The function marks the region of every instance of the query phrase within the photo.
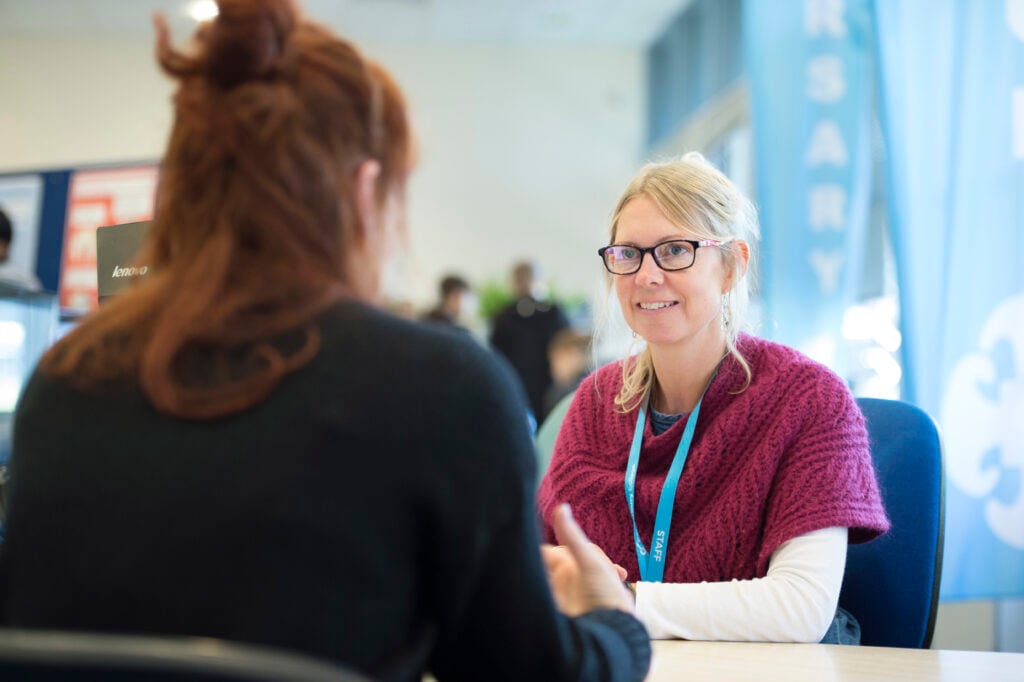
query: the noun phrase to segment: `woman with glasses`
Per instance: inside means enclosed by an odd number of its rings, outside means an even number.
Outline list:
[[[743,333],[758,226],[753,206],[726,177],[695,153],[678,160],[644,166],[619,200],[611,222],[610,244],[599,250],[627,323],[645,344],[641,353],[599,369],[581,384],[561,428],[537,501],[550,540],[552,513],[561,502],[569,502],[587,535],[626,571],[635,594],[637,613],[654,637],[708,640],[787,641],[852,641],[860,631],[837,607],[848,542],[866,542],[888,529],[871,461],[863,417],[843,381],[827,368],[786,347]]]
[[[564,507],[555,522],[573,551],[542,558],[533,501],[535,460],[524,418],[526,403],[511,374],[473,340],[386,314],[377,307],[384,261],[401,223],[406,184],[414,154],[403,96],[389,75],[345,41],[302,17],[290,0],[219,0],[219,17],[199,30],[194,52],[172,49],[164,26],[158,45],[159,64],[177,83],[174,124],[162,166],[155,216],[143,253],[152,274],[87,318],[45,356],[17,407],[6,545],[0,560],[0,623],[8,626],[207,636],[298,650],[339,661],[381,680],[419,681],[428,669],[438,680],[641,680],[649,667],[650,643],[616,568],[583,538]]]

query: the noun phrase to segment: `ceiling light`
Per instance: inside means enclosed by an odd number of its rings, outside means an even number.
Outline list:
[[[187,11],[188,15],[197,22],[201,22],[208,21],[216,17],[219,13],[219,9],[215,0],[193,0],[188,6]]]

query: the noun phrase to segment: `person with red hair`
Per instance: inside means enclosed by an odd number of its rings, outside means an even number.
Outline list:
[[[6,541],[0,559],[0,622],[6,626],[207,636],[292,649],[327,657],[383,680],[456,679],[641,680],[649,667],[650,645],[616,569],[581,533],[566,508],[558,512],[559,539],[570,551],[547,548],[544,563],[532,502],[534,455],[525,420],[526,402],[511,373],[472,340],[387,314],[378,307],[383,265],[403,228],[404,194],[415,153],[402,94],[387,72],[330,31],[303,17],[290,0],[220,0],[218,18],[200,29],[192,53],[172,49],[165,23],[158,19],[158,61],[177,83],[173,127],[162,164],[155,216],[140,258],[151,274],[86,318],[45,355],[20,401],[15,419]]]

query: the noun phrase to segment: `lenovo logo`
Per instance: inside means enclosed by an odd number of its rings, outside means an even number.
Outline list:
[[[148,266],[132,267],[123,267],[115,266],[111,278],[120,278],[140,276],[146,275],[148,271]]]

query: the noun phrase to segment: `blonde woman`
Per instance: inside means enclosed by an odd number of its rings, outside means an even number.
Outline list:
[[[724,175],[695,153],[679,160],[645,166],[622,195],[612,218],[609,245],[599,250],[627,323],[646,346],[639,354],[601,368],[582,383],[563,423],[538,501],[548,539],[553,541],[552,514],[559,503],[570,502],[583,529],[626,573],[635,591],[637,613],[654,637],[746,641],[855,641],[860,634],[855,622],[837,608],[848,542],[866,542],[889,529],[871,462],[863,417],[844,382],[827,368],[788,348],[743,332],[758,230],[753,206]]]

